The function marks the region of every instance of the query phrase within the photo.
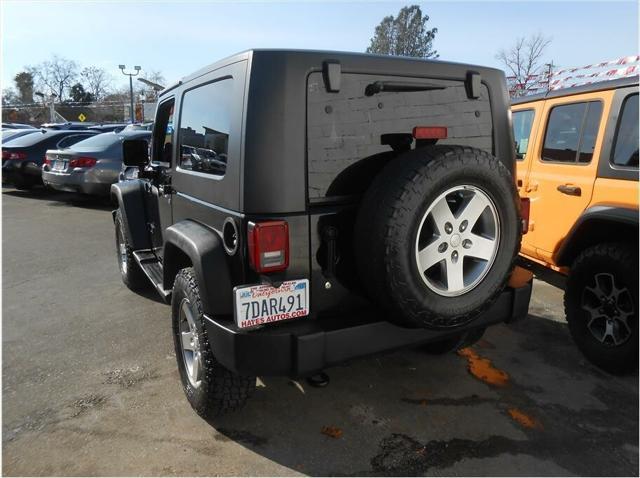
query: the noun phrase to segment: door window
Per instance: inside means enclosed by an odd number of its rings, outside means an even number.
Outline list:
[[[627,97],[624,101],[622,108],[622,112],[616,134],[612,158],[611,161],[614,165],[618,166],[638,168],[639,162],[639,137],[638,130],[639,124],[638,93]]]
[[[544,141],[542,155],[542,160],[567,163],[587,163],[591,161],[597,136],[602,110],[602,103],[597,101],[556,106],[551,109]]]
[[[513,113],[513,126],[517,160],[521,161],[525,159],[535,112],[532,110],[521,110]]]
[[[202,86],[186,92],[183,97],[179,131],[180,151],[180,168],[224,177],[226,171],[231,117],[231,108],[233,79],[228,78]]]
[[[162,164],[163,166],[170,167],[172,163],[173,145],[173,128],[174,106],[174,100],[172,99],[163,103],[159,106],[153,132],[153,137],[152,162]]]

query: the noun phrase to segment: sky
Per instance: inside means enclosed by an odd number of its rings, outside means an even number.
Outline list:
[[[576,67],[638,53],[638,6],[637,2],[589,1],[556,2],[552,1],[522,2],[518,1],[344,2],[337,1],[259,2],[237,2],[57,1],[2,0],[2,88],[13,86],[13,77],[27,65],[37,64],[55,55],[74,60],[82,66],[98,65],[111,73],[116,87],[128,81],[117,68],[119,64],[142,66],[143,70],[160,70],[169,83],[230,54],[247,49],[275,47],[351,51],[365,51],[375,27],[385,15],[396,14],[403,5],[417,3],[430,18],[428,25],[439,29],[433,45],[443,60],[501,67],[495,57],[498,50],[509,47],[519,37],[540,33],[552,39],[545,59],[561,67]]]

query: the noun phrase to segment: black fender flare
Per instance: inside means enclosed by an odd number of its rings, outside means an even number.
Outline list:
[[[577,220],[554,255],[554,263],[560,266],[569,266],[581,251],[594,244],[604,242],[637,241],[638,227],[639,222],[637,209],[616,205],[600,204],[587,208]],[[625,235],[629,232],[633,232],[629,236]]]
[[[129,180],[112,184],[110,192],[112,200],[117,203],[122,215],[126,236],[134,250],[147,249],[151,248],[149,236],[147,230],[147,220],[145,207],[144,184],[142,180]],[[115,222],[116,211],[113,211],[113,218]]]
[[[227,254],[225,252],[222,239],[217,232],[197,222],[190,220],[183,220],[167,228],[164,237],[163,268],[163,286],[165,290],[171,290],[177,273],[182,268],[192,266],[197,279],[204,313],[210,316],[233,314],[233,289]]]

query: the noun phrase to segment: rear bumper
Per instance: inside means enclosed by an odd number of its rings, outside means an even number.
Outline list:
[[[5,160],[2,165],[2,169],[3,181],[10,183],[17,181],[33,184],[39,183],[41,179],[41,170],[39,165],[31,161]]]
[[[374,321],[348,317],[310,321],[300,320],[250,332],[239,331],[229,327],[229,323],[222,323],[206,316],[205,322],[210,344],[218,361],[227,368],[237,373],[246,375],[298,377],[308,375],[344,361],[381,352],[440,340],[457,333],[504,322],[512,322],[527,316],[532,287],[530,282],[523,287],[506,289],[491,307],[468,326],[451,331],[404,328],[383,320]]]
[[[47,170],[43,170],[42,175],[42,179],[44,184],[56,190],[71,192],[77,192],[85,194],[105,196],[109,194],[111,185],[117,178],[114,179],[112,174],[107,175],[88,170],[86,171],[79,170],[68,173],[60,173]]]

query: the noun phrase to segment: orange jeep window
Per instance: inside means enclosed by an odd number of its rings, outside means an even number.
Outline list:
[[[629,96],[624,100],[621,117],[616,134],[612,163],[618,166],[638,168],[639,160],[639,143],[638,124],[639,119],[638,94],[634,94]]]
[[[527,151],[535,110],[522,110],[514,112],[512,116],[513,120],[513,128],[516,152],[516,159],[519,161],[524,160]]]
[[[597,136],[602,110],[602,103],[597,101],[556,106],[550,111],[542,154],[542,160],[569,163],[574,162],[587,163],[591,161]]]

